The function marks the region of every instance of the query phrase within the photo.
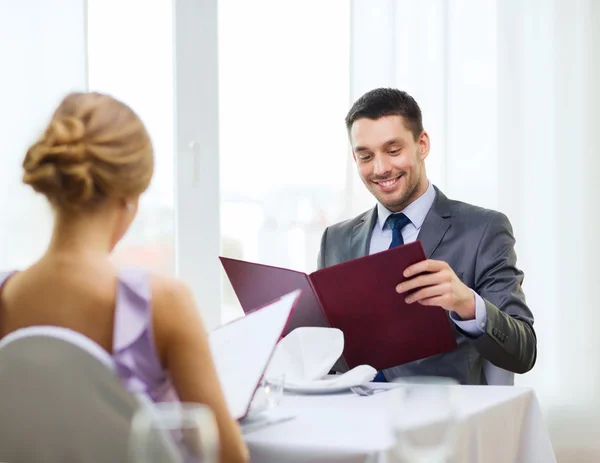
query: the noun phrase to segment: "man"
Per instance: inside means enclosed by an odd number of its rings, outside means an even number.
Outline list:
[[[498,212],[451,200],[428,181],[424,164],[430,149],[430,138],[423,128],[420,108],[414,99],[404,91],[381,88],[367,93],[354,103],[345,119],[359,177],[378,202],[374,208],[350,220],[328,227],[323,234],[318,262],[319,269],[420,239],[428,259],[406,269],[404,276],[409,279],[395,287],[412,305],[439,306],[446,310],[454,328],[458,346],[455,350],[392,368],[378,374],[375,381],[384,381],[403,376],[428,375],[453,377],[462,384],[489,384],[484,365],[491,364],[514,373],[525,373],[534,366],[537,352],[532,312],[527,307],[522,289],[523,273],[517,269],[512,228],[506,216]]]

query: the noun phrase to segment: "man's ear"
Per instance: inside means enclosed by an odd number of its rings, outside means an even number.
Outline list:
[[[427,157],[430,151],[430,140],[429,136],[426,131],[423,131],[419,137],[418,141],[419,149],[419,153],[418,153],[421,160],[425,160]]]

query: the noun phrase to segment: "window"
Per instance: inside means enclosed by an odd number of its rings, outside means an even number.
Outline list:
[[[131,228],[114,253],[116,263],[141,265],[165,273],[175,273],[174,241],[175,237],[174,204],[174,115],[173,34],[172,1],[149,2],[141,0],[88,0],[87,32],[89,89],[111,94],[131,106],[144,121],[152,139],[155,151],[155,172],[151,186],[141,200],[138,215]]]
[[[22,184],[22,163],[26,150],[36,139],[47,124],[54,109],[67,92],[85,90],[85,49],[84,6],[82,0],[63,0],[63,9],[45,0],[31,0],[27,2],[1,2],[0,7],[0,54],[4,71],[0,88],[0,128],[3,143],[0,173],[0,240],[0,270],[24,269],[35,262],[45,250],[52,230],[52,211],[42,196],[35,194],[31,188]]]
[[[290,2],[267,0],[248,2],[221,0],[219,4],[219,54],[221,233],[222,255],[304,271],[315,270],[321,234],[325,227],[339,219],[345,209],[345,192],[348,154],[344,119],[349,102],[350,2],[313,0]],[[225,275],[223,281],[223,320],[229,320],[241,314],[237,299]]]

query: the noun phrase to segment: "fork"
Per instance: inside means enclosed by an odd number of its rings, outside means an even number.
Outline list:
[[[351,391],[360,396],[370,396],[378,392],[380,392],[388,390],[389,389],[377,389],[370,387],[362,385],[357,385],[359,386],[354,386],[350,388]]]

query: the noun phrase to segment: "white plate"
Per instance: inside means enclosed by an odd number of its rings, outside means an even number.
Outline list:
[[[286,384],[284,389],[288,392],[307,394],[321,394],[334,393],[346,391],[353,387],[361,385],[368,384],[368,382],[362,381],[355,384],[344,384],[340,385],[332,384],[323,384],[319,381],[310,384],[304,385],[290,385]]]
[[[322,379],[304,383],[284,382],[284,389],[289,392],[311,394],[322,394],[346,391],[353,387],[369,383],[376,375],[376,370],[370,366],[366,365],[360,365],[341,375],[327,375]]]

